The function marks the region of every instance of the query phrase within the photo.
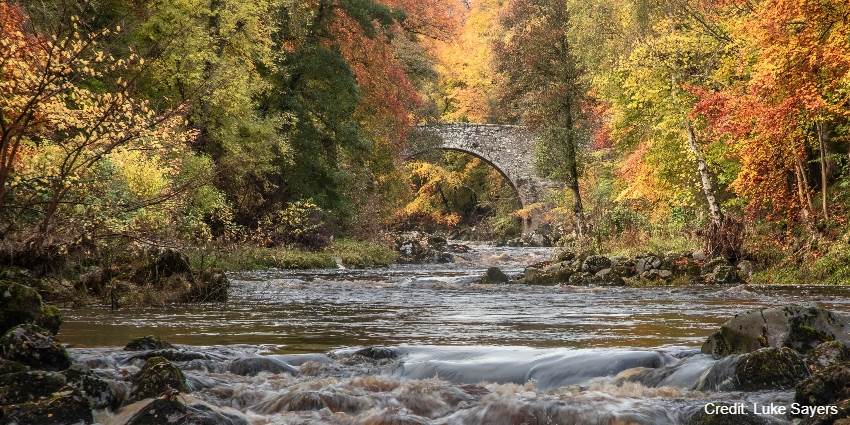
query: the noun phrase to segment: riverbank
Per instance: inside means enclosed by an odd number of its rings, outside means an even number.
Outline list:
[[[314,269],[344,267],[352,268],[385,267],[395,263],[399,255],[387,245],[375,242],[341,239],[334,242],[324,250],[311,251],[290,247],[269,248],[247,245],[230,245],[207,247],[196,247],[185,250],[192,265],[200,269],[213,268],[232,272],[268,269]]]

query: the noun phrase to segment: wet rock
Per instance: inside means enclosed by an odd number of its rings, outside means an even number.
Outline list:
[[[92,408],[85,397],[76,390],[68,389],[53,393],[49,398],[36,401],[10,405],[2,407],[2,417],[7,424],[62,425],[93,424]]]
[[[39,319],[42,314],[42,300],[37,291],[30,287],[7,281],[0,281],[0,334],[4,333],[18,325],[27,323],[31,323]]]
[[[803,417],[799,424],[800,425],[846,425],[850,424],[850,399],[835,403],[836,412],[827,412],[817,413],[816,411],[814,416]]]
[[[181,370],[164,358],[160,357],[154,357],[147,360],[141,370],[132,377],[132,381],[133,387],[130,398],[132,400],[139,400],[151,397],[156,397],[170,390],[174,390],[185,393],[188,389],[185,377]]]
[[[471,252],[471,248],[467,245],[461,244],[449,244],[448,247],[449,252],[456,254],[463,254]]]
[[[399,261],[403,263],[450,263],[454,261],[453,256],[448,251],[449,247],[445,238],[440,236],[429,235],[425,233],[416,231],[404,232],[396,235],[394,244],[396,250],[399,254]]]
[[[546,286],[551,286],[568,282],[569,278],[578,270],[579,266],[576,261],[564,261],[553,263],[541,263],[528,267],[521,278],[516,281],[520,284]]]
[[[593,256],[588,256],[582,264],[581,269],[584,272],[592,274],[595,274],[604,269],[609,269],[612,267],[612,263],[610,259],[604,256],[595,255]]]
[[[595,274],[591,280],[593,284],[605,286],[625,286],[625,282],[623,278],[616,274],[613,269],[608,268],[599,271]]]
[[[497,267],[489,267],[480,281],[481,284],[489,285],[502,284],[508,283],[510,279],[502,270]]]
[[[164,424],[173,425],[248,425],[247,419],[235,413],[220,411],[202,403],[187,405],[177,399],[156,399],[147,401],[124,425],[160,425]]]
[[[741,260],[736,266],[736,270],[738,277],[742,280],[746,281],[750,281],[751,278],[754,271],[754,266],[752,262],[748,260]]]
[[[56,371],[67,369],[71,363],[65,348],[58,343],[43,329],[34,325],[28,324],[18,326],[8,331],[0,340],[0,355],[5,358],[38,369]]]
[[[393,359],[398,357],[397,351],[387,347],[373,346],[369,346],[371,347],[366,347],[355,352],[354,354],[369,358],[374,360]]]
[[[728,265],[718,265],[713,272],[709,273],[705,278],[706,283],[718,285],[730,285],[740,283],[735,267]]]
[[[795,350],[784,348],[766,348],[744,355],[739,361],[735,369],[737,388],[744,391],[755,391],[773,389],[783,389],[792,388],[809,376],[805,363],[800,355]]]
[[[0,358],[0,375],[3,375],[13,373],[28,371],[28,367],[18,362]]]
[[[716,413],[710,414],[706,413],[704,409],[701,408],[691,415],[685,422],[686,425],[771,425],[773,422],[766,418],[755,414],[749,411],[741,413]],[[732,405],[727,403],[715,403],[715,406],[732,407]]]
[[[837,340],[845,343],[850,342],[850,321],[845,317],[816,306],[789,305],[782,307],[766,308],[747,312],[736,316],[723,324],[720,329],[709,337],[702,347],[702,352],[721,356],[738,353],[746,353],[767,347],[788,347],[804,354],[823,342]]]
[[[263,372],[276,374],[287,373],[295,376],[298,372],[296,368],[284,362],[271,357],[259,356],[236,359],[231,362],[228,367],[229,372],[237,375],[248,376],[254,376]]]
[[[654,255],[650,254],[642,254],[644,255],[637,256],[634,261],[635,265],[635,270],[638,275],[642,273],[650,270],[659,268],[662,264],[662,260],[658,257]]]
[[[43,305],[40,316],[36,319],[35,324],[50,332],[53,335],[59,334],[58,333],[62,323],[62,315],[58,308],[52,305]]]
[[[151,335],[147,336],[141,337],[134,339],[127,344],[124,348],[125,351],[142,351],[151,350],[172,349],[176,347],[158,337]]]
[[[838,401],[850,399],[850,364],[844,364],[831,366],[816,373],[796,386],[795,401],[802,405],[811,406],[824,406],[832,404]]]
[[[850,361],[850,348],[845,344],[839,341],[829,341],[819,345],[809,352],[806,359],[807,364],[812,371],[815,372],[836,364]]]
[[[718,267],[724,266],[725,267],[731,267],[732,265],[729,261],[722,257],[716,257],[706,261],[703,266],[702,271],[702,275],[708,275],[714,273]]]
[[[209,356],[205,354],[188,350],[176,349],[164,349],[162,350],[155,350],[141,353],[130,357],[130,360],[141,359],[145,360],[156,357],[161,357],[173,362],[185,362],[195,360],[209,360]]]
[[[577,272],[579,273],[572,274],[567,281],[568,285],[575,286],[581,286],[588,285],[592,284],[593,275],[589,273],[585,272]]]
[[[22,372],[12,373],[0,376],[0,404],[5,405],[22,403],[37,400],[48,396],[64,387],[66,383],[65,377],[61,374],[55,372],[37,371],[24,371]]]
[[[127,397],[127,389],[123,382],[119,382],[99,375],[92,371],[80,365],[74,365],[70,368],[61,372],[69,386],[79,391],[82,395],[86,397],[92,407],[96,409],[116,409],[121,406]]]

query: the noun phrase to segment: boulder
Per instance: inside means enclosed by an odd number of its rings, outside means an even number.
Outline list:
[[[595,274],[604,269],[610,269],[613,265],[610,259],[607,257],[599,255],[594,255],[586,257],[582,264],[581,271],[592,274]]]
[[[643,254],[635,258],[635,270],[637,274],[638,274],[654,269],[656,269],[662,265],[662,260],[658,257],[652,254]]]
[[[135,401],[151,397],[156,397],[170,390],[175,390],[184,393],[188,391],[188,387],[186,383],[186,379],[181,370],[164,358],[160,357],[154,357],[147,360],[141,370],[132,377],[132,389],[130,399]]]
[[[745,391],[775,390],[792,388],[809,376],[804,360],[795,350],[784,348],[764,348],[745,355],[738,361],[735,370],[737,389]]]
[[[50,332],[53,335],[59,334],[58,333],[62,323],[62,315],[58,308],[52,305],[44,305],[38,318],[36,319],[35,324]]]
[[[230,362],[228,366],[228,371],[234,374],[244,376],[254,376],[264,372],[269,373],[278,374],[287,373],[291,375],[295,375],[299,372],[296,368],[283,361],[267,356],[254,356],[236,359]]]
[[[34,322],[40,318],[42,314],[42,300],[36,289],[16,283],[7,281],[0,281],[0,335],[18,325]]]
[[[594,275],[592,279],[592,283],[596,285],[609,286],[625,286],[625,282],[623,278],[616,273],[612,268],[608,268],[599,271]]]
[[[736,271],[739,278],[745,281],[750,281],[751,278],[754,272],[754,266],[752,262],[748,260],[740,260],[736,266]]]
[[[595,275],[585,272],[578,272],[571,275],[566,283],[571,286],[581,286],[588,285],[592,284],[592,281]]]
[[[35,325],[28,324],[17,326],[6,333],[0,340],[0,356],[10,360],[18,362],[36,369],[59,371],[66,369],[71,365],[70,359],[64,347],[58,343],[43,329]]]
[[[104,376],[101,376],[90,370],[80,365],[74,365],[61,373],[65,378],[67,385],[79,391],[89,402],[92,407],[96,409],[118,409],[127,398],[127,390],[125,382],[119,382]]]
[[[149,350],[172,349],[174,346],[158,337],[151,335],[150,335],[132,339],[124,348],[125,351],[144,351]]]
[[[748,411],[742,414],[722,413],[717,413],[709,414],[701,407],[683,422],[687,425],[769,425],[775,423],[768,419]],[[727,403],[715,403],[715,406],[733,406]]]
[[[740,283],[736,269],[730,265],[724,265],[722,264],[715,267],[713,271],[705,276],[705,282],[709,284],[722,285],[728,285]]]
[[[129,358],[131,360],[136,360],[138,359],[147,360],[154,357],[161,357],[173,362],[185,362],[195,360],[210,360],[209,356],[203,353],[189,350],[179,349],[164,349],[160,350],[154,350],[142,352]]]
[[[366,347],[359,350],[353,354],[358,355],[374,360],[393,359],[398,358],[398,352],[392,348],[377,346],[369,346],[371,347]]]
[[[24,371],[0,376],[0,404],[5,405],[22,403],[37,400],[48,396],[64,387],[66,383],[66,379],[62,374],[54,372],[38,371]]]
[[[7,424],[67,425],[90,424],[94,422],[91,407],[85,397],[76,390],[66,389],[53,393],[50,397],[36,401],[10,405],[2,407],[2,417]]]
[[[510,277],[505,274],[502,270],[497,267],[491,267],[487,269],[487,270],[482,278],[481,277],[480,283],[485,285],[504,284],[510,282]]]
[[[526,268],[522,278],[517,281],[517,283],[531,285],[550,286],[568,282],[571,276],[578,270],[579,266],[576,261],[564,261],[553,263],[541,263]]]
[[[820,344],[809,352],[806,358],[807,366],[814,372],[822,370],[830,366],[850,361],[850,347],[839,341],[831,341]]]
[[[128,419],[125,425],[160,425],[164,424],[173,425],[247,425],[249,421],[240,415],[227,413],[201,403],[186,405],[181,400],[170,398],[164,399],[158,398],[146,402],[135,414]]]
[[[0,376],[12,373],[23,372],[28,370],[28,367],[18,362],[0,358]]]
[[[816,373],[802,382],[796,387],[795,398],[795,402],[808,406],[826,406],[842,400],[850,399],[850,365],[845,363],[831,366]]]
[[[845,343],[850,342],[850,321],[845,317],[816,306],[796,305],[790,305],[782,307],[763,308],[737,315],[722,325],[720,329],[710,336],[701,348],[704,353],[722,356],[739,353],[748,353],[762,348],[771,347],[777,348],[788,347],[805,354],[823,342],[837,340]]]

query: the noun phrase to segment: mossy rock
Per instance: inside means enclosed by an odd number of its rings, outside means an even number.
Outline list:
[[[248,425],[248,421],[244,417],[233,414],[224,413],[205,404],[201,403],[186,405],[178,399],[170,399],[156,398],[143,405],[124,425],[188,425],[205,424],[228,425]]]
[[[64,387],[66,383],[66,379],[62,374],[54,372],[38,371],[24,371],[22,372],[12,373],[0,376],[0,404],[4,405],[21,403],[33,401],[50,396],[54,392],[58,391]]]
[[[18,362],[36,369],[55,371],[60,371],[68,368],[71,364],[67,351],[44,329],[32,324],[18,325],[6,333],[0,340],[0,355],[6,359]]]
[[[5,333],[17,325],[34,322],[41,317],[43,304],[41,297],[35,289],[16,283],[8,281],[0,281],[0,334]]]
[[[831,341],[820,344],[810,351],[806,357],[807,364],[814,373],[834,365],[850,361],[850,347],[839,341]]]
[[[169,390],[175,390],[181,392],[188,392],[188,387],[186,383],[186,379],[182,371],[163,357],[154,357],[147,360],[141,370],[132,377],[133,388],[131,394],[130,400],[135,401],[153,397],[157,397]]]
[[[697,412],[691,415],[684,423],[688,425],[768,425],[774,423],[767,419],[751,412],[747,412],[743,414],[708,414],[701,408]],[[727,403],[716,403],[717,406],[732,406]]]
[[[124,383],[115,381],[109,378],[101,376],[81,365],[75,365],[61,373],[65,378],[68,386],[73,387],[86,397],[92,407],[96,409],[118,409],[127,397],[127,389]]]
[[[21,363],[1,358],[0,359],[0,376],[12,373],[24,372],[30,369]]]
[[[845,363],[831,366],[816,373],[796,386],[795,401],[803,405],[812,406],[822,406],[829,405],[842,400],[850,399],[850,364]]]
[[[845,343],[850,342],[850,321],[847,317],[836,314],[817,306],[809,305],[789,305],[782,307],[776,307],[753,310],[736,316],[723,324],[719,330],[709,337],[702,347],[703,352],[720,356],[748,353],[762,348],[771,347],[777,348],[784,347],[791,348],[800,353],[805,354],[823,342],[837,340]]]
[[[35,322],[35,324],[47,330],[54,335],[58,334],[63,320],[62,315],[59,309],[52,305],[44,305],[41,310],[40,315]]]
[[[133,339],[125,345],[124,350],[127,351],[145,351],[150,350],[173,349],[173,345],[156,336],[149,335]]]
[[[482,278],[481,277],[480,283],[486,285],[490,285],[503,284],[508,283],[510,279],[500,268],[496,267],[491,267],[487,269],[487,270]]]
[[[2,418],[10,424],[65,425],[90,424],[94,422],[92,411],[87,399],[78,391],[71,389],[65,389],[54,393],[50,397],[36,401],[10,405],[2,407]]]
[[[803,359],[795,350],[784,348],[765,348],[743,356],[737,364],[735,370],[739,390],[752,391],[782,389],[792,388],[810,375]]]

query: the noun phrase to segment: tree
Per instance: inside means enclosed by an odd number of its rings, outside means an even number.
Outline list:
[[[579,179],[579,134],[577,122],[580,118],[580,106],[585,90],[581,82],[582,70],[577,62],[568,36],[571,28],[570,13],[560,0],[514,0],[507,3],[500,20],[503,36],[494,43],[494,65],[499,74],[499,93],[500,111],[503,116],[520,121],[538,133],[543,151],[540,156],[542,172],[566,182],[573,195],[573,209],[576,233],[582,238],[586,229]]]

